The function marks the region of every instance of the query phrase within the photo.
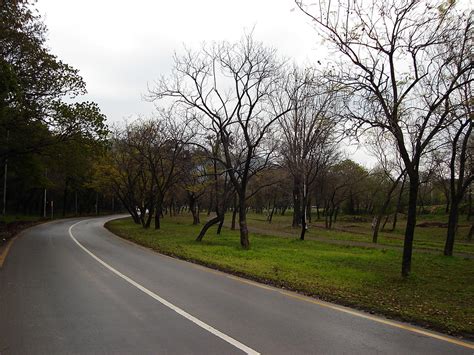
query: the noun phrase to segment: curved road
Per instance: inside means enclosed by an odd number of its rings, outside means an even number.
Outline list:
[[[404,324],[387,320],[256,283],[164,256],[121,239],[104,229],[103,224],[114,217],[62,220],[37,226],[26,231],[16,239],[0,272],[0,354],[110,353],[117,354],[232,354],[237,353],[294,354],[474,354],[474,344]]]

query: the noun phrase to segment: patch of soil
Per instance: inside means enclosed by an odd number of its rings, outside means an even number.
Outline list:
[[[416,225],[418,227],[424,228],[433,227],[446,228],[448,227],[448,223],[438,222],[423,222]]]
[[[366,223],[364,222],[369,222],[372,220],[368,218],[363,216],[345,216],[340,218],[341,221],[350,222],[361,222]]]

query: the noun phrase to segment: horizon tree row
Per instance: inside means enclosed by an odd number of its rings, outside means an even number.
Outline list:
[[[234,221],[238,214],[241,247],[250,248],[247,220],[248,207],[264,195],[276,205],[278,199],[289,200],[293,211],[293,226],[301,228],[300,239],[304,240],[312,205],[323,206],[327,228],[331,228],[344,201],[354,210],[356,200],[365,200],[366,210],[374,215],[373,241],[377,243],[377,234],[384,218],[395,203],[394,226],[406,191],[406,224],[401,275],[406,276],[410,273],[414,234],[419,206],[424,204],[426,190],[432,190],[436,184],[444,189],[449,217],[445,255],[452,255],[460,206],[473,182],[472,97],[471,89],[473,61],[469,51],[472,32],[472,14],[457,10],[454,3],[431,4],[405,0],[381,3],[374,1],[369,8],[358,1],[332,3],[323,1],[310,5],[297,1],[298,7],[315,22],[324,37],[341,56],[322,70],[295,67],[279,57],[274,49],[268,48],[248,34],[235,43],[222,42],[205,45],[199,50],[186,49],[174,57],[174,66],[170,75],[159,78],[149,90],[148,99],[164,107],[155,118],[132,123],[114,135],[110,156],[113,173],[103,173],[114,177],[114,187],[136,222],[148,227],[153,213],[158,229],[164,203],[180,189],[186,191],[197,224],[195,206],[206,191],[210,191],[209,208],[216,214],[204,226],[197,239],[201,240],[210,226],[219,223],[218,231],[222,226],[226,211],[232,208]],[[370,171],[344,158],[339,145],[350,140],[369,148],[378,165]],[[160,126],[149,136],[152,125]]]
[[[89,185],[91,183],[89,171],[94,156],[100,155],[105,145],[108,133],[105,118],[96,103],[77,100],[86,92],[85,83],[78,70],[65,63],[52,53],[46,43],[47,29],[34,6],[35,2],[27,0],[0,1],[0,160],[2,167],[0,174],[2,188],[0,191],[2,216],[15,213],[41,215],[50,215],[53,199],[62,215],[88,213],[96,209],[98,196]]]

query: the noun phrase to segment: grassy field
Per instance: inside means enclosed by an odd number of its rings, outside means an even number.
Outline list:
[[[397,319],[409,321],[449,333],[474,338],[474,259],[450,257],[426,253],[414,253],[412,274],[407,280],[400,277],[401,252],[397,250],[377,249],[347,245],[335,245],[313,240],[300,241],[290,237],[266,235],[251,233],[251,250],[240,249],[238,232],[225,228],[220,236],[215,235],[215,229],[211,229],[201,244],[193,241],[201,226],[192,226],[190,216],[164,218],[161,231],[145,230],[128,219],[112,221],[107,225],[114,233],[160,252],[265,282],[295,290],[327,300],[382,314]],[[268,228],[277,228],[276,223]],[[252,220],[251,225],[259,223]]]
[[[325,230],[323,221],[314,221],[311,225],[306,237],[322,240],[339,240],[372,243],[372,238],[371,221],[366,222],[354,221],[352,216],[342,216],[335,225],[333,230]],[[274,216],[272,223],[270,225],[266,220],[266,216],[261,214],[249,214],[248,218],[250,226],[269,233],[290,235],[297,236],[299,231],[291,227],[292,216],[288,214],[284,216]],[[435,227],[417,227],[414,243],[415,248],[430,250],[442,253],[446,237],[447,228]],[[393,232],[385,230],[379,232],[378,243],[380,245],[402,247],[406,222],[401,215],[400,220],[397,224],[396,228]],[[454,249],[455,253],[471,254],[474,258],[474,242],[468,242],[467,237],[470,225],[463,215],[459,223],[457,238]],[[425,222],[447,222],[447,216],[422,215],[417,218],[417,224],[422,224]],[[391,223],[387,223],[387,229],[391,227]]]

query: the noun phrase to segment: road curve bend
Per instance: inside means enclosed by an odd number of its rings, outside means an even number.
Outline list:
[[[474,344],[402,323],[388,320],[250,281],[162,255],[124,240],[115,236],[103,227],[104,223],[118,216],[87,219],[66,219],[36,226],[24,232],[16,239],[0,272],[0,354],[30,354],[99,353],[129,354],[141,353],[168,354],[345,354],[474,354]]]

